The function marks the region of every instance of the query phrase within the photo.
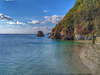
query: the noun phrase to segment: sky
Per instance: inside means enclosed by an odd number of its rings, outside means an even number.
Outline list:
[[[50,32],[53,27],[61,20],[64,16],[74,5],[76,1],[77,0],[0,0],[0,34],[33,34],[37,33],[37,31],[41,30],[45,32],[46,33]]]

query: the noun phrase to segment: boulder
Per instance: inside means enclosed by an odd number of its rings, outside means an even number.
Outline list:
[[[38,31],[37,34],[38,37],[44,37],[44,35],[43,31]]]

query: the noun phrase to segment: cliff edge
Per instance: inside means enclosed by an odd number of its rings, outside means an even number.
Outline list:
[[[100,22],[99,20],[100,18],[100,0],[77,0],[74,6],[64,17],[53,29],[51,33],[50,38],[54,39],[69,40],[87,40],[92,39],[93,33],[96,33],[96,28],[98,24],[99,26]]]

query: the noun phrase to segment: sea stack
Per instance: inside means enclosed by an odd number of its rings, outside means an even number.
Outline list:
[[[37,34],[38,37],[44,37],[44,35],[43,31],[38,31]]]

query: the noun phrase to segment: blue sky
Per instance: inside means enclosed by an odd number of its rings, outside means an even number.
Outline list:
[[[51,28],[55,26],[63,17],[69,10],[70,9],[72,8],[76,0],[0,0],[0,33],[7,33],[5,34],[9,33],[16,34],[14,33],[26,34],[30,34],[35,33],[39,30],[44,30],[42,31],[47,32],[51,30]]]

